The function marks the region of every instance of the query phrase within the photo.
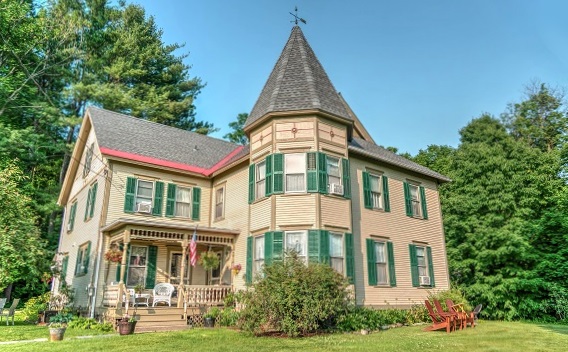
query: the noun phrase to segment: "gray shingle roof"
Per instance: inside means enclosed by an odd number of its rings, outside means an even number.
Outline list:
[[[348,147],[349,151],[357,153],[389,164],[397,166],[404,169],[416,172],[420,174],[432,177],[443,182],[448,182],[452,180],[449,178],[428,168],[411,161],[384,148],[375,144],[359,138],[353,138]]]
[[[152,122],[142,119],[94,107],[89,107],[88,111],[92,121],[99,145],[99,147],[149,157],[166,161],[209,169],[240,146],[229,142],[188,131]]]
[[[349,119],[350,116],[322,66],[304,36],[299,26],[295,26],[279,58],[246,122],[245,127],[251,124],[266,114],[272,112],[312,109],[319,109]]]

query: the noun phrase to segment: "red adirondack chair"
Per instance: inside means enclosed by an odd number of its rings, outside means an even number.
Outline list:
[[[475,316],[474,312],[466,312],[462,305],[458,304],[458,305],[454,304],[452,300],[447,298],[446,302],[446,306],[447,305],[450,312],[454,312],[458,314],[462,317],[464,328],[466,327],[468,323],[472,326],[470,327],[475,327],[475,322],[474,320]]]
[[[425,304],[433,323],[432,325],[425,328],[424,331],[430,331],[439,330],[445,328],[447,333],[450,333],[453,322],[453,318],[449,316],[443,317],[440,316],[435,313],[429,301],[425,299]]]
[[[433,300],[438,315],[443,317],[448,316],[452,318],[453,320],[454,325],[453,327],[455,331],[458,325],[459,325],[460,330],[464,328],[464,320],[463,320],[461,315],[456,312],[448,312],[444,311],[439,301],[437,300]]]

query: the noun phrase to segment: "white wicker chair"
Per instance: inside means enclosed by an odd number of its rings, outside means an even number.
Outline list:
[[[154,287],[153,292],[153,302],[152,307],[156,306],[157,303],[162,302],[167,303],[171,308],[171,297],[175,289],[173,285],[169,283],[159,283]]]

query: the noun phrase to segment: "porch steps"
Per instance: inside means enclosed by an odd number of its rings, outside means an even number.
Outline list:
[[[130,312],[137,320],[135,332],[167,331],[182,330],[190,328],[186,320],[183,319],[183,308],[171,307],[137,307],[135,311]]]

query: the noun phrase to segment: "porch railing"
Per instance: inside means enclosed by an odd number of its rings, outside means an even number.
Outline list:
[[[222,305],[226,296],[233,291],[231,286],[219,286],[197,285],[185,285],[183,292],[184,301],[187,306],[206,305],[212,306],[213,305]]]

